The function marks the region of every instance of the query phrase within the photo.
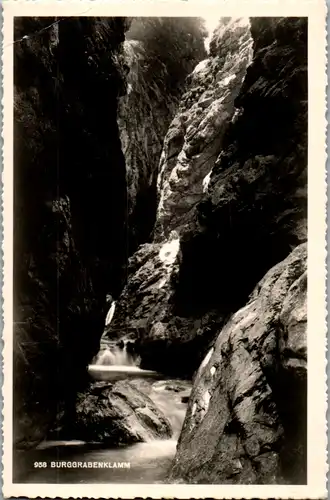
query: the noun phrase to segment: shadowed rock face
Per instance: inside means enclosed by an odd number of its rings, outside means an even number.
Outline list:
[[[307,124],[307,20],[292,18],[254,18],[249,21],[225,19],[221,22],[212,39],[210,57],[199,64],[189,78],[190,86],[165,137],[158,180],[159,200],[154,242],[140,247],[130,260],[127,284],[117,304],[113,321],[105,336],[116,338],[122,331],[137,341],[143,367],[192,374],[230,315],[244,305],[255,285],[270,268],[289,254],[295,246],[306,240]]]
[[[181,241],[182,259],[179,278],[179,303],[188,302],[190,310],[202,302],[206,306],[217,302],[219,311],[237,311],[218,332],[217,340],[202,364],[197,374],[171,477],[175,481],[188,481],[236,484],[259,483],[306,483],[306,425],[307,411],[306,332],[306,245],[301,243],[307,240],[307,24],[305,19],[271,18],[264,20],[253,18],[251,24],[254,55],[240,92],[235,101],[239,111],[227,130],[223,148],[212,170],[205,196],[196,209],[194,218],[186,225]],[[266,272],[246,305],[246,296]],[[204,264],[198,276],[192,273],[200,261]],[[269,271],[270,267],[285,258]]]
[[[117,304],[113,321],[106,335],[114,338],[124,330],[131,337],[136,339],[142,359],[142,367],[153,368],[178,374],[192,375],[223,318],[210,303],[207,308],[195,307],[188,311],[189,298],[179,297],[177,287],[182,270],[181,235],[186,221],[190,219],[197,202],[203,198],[203,180],[211,169],[222,147],[222,139],[235,113],[234,100],[242,84],[251,52],[252,43],[248,20],[234,20],[227,24],[222,24],[219,29],[218,53],[200,63],[188,78],[189,88],[183,97],[178,111],[165,138],[158,180],[159,199],[154,243],[141,246],[130,260],[127,284]],[[204,264],[200,261],[192,273],[193,277]],[[182,300],[187,306],[186,310],[180,310]]]
[[[214,346],[209,352],[197,372],[170,479],[201,483],[242,484],[256,483],[271,484],[288,482],[297,484],[306,482],[306,452],[307,422],[306,417],[307,389],[307,340],[306,336],[307,316],[306,292],[307,286],[307,245],[302,243],[286,259],[272,268],[258,284],[246,305],[232,316],[220,332]]]
[[[307,102],[307,24],[305,19],[275,18],[264,19],[252,18],[251,31],[253,38],[253,61],[249,67],[240,92],[235,101],[237,112],[226,131],[222,150],[217,159],[211,173],[205,196],[186,225],[181,240],[182,260],[179,293],[192,308],[204,302],[205,307],[214,302],[225,310],[234,310],[241,305],[256,283],[270,267],[283,258],[298,244],[307,239]],[[197,275],[191,272],[201,261],[203,266]]]
[[[142,245],[129,260],[126,284],[119,298],[126,258],[126,175],[116,118],[118,97],[126,92],[122,72],[121,44],[126,26],[122,19],[69,19],[15,46],[15,134],[18,142],[15,151],[15,377],[16,412],[27,417],[16,440],[40,440],[60,401],[70,424],[74,421],[75,393],[84,382],[84,368],[98,350],[99,338],[106,315],[106,292],[117,298],[114,318],[104,334],[104,344],[124,338],[133,341],[134,353],[141,356],[141,367],[191,377],[199,366],[171,480],[223,483],[297,483],[305,481],[306,353],[306,258],[307,108],[307,21],[299,18],[253,18],[249,20],[222,20],[211,41],[209,58],[200,63],[189,78],[189,87],[165,138],[158,180],[158,207],[153,242]],[[15,38],[51,25],[52,19],[22,19],[17,22]],[[90,393],[82,413],[88,432],[93,433],[95,394]],[[33,429],[32,418],[39,414],[39,429]],[[131,186],[140,186],[140,181],[133,177]],[[103,412],[107,421],[109,407],[107,402]],[[129,391],[128,399],[134,401],[135,396]],[[101,396],[107,399],[110,389]]]
[[[110,290],[115,295],[121,287],[125,239],[126,184],[124,159],[122,154],[116,118],[118,96],[125,92],[125,83],[122,77],[120,53],[126,27],[122,18],[67,18],[56,24],[54,18],[16,18],[15,23],[15,39],[32,36],[14,45],[15,69],[15,150],[14,277],[15,327],[14,378],[15,410],[19,427],[16,438],[21,444],[42,438],[58,404],[64,402],[69,416],[75,405],[75,392],[79,383],[84,383],[84,369],[97,350],[106,312],[105,295]]]

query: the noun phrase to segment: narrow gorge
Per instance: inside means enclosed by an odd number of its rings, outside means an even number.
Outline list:
[[[38,18],[24,17],[15,19],[14,114],[14,457],[16,482],[84,482],[238,484],[305,484],[307,480],[307,235],[307,18],[220,18],[211,29],[207,18]],[[33,461],[130,462],[130,470],[33,469]]]

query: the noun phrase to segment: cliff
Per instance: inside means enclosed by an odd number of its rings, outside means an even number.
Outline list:
[[[307,228],[307,24],[305,19],[254,19],[250,20],[253,40],[253,59],[235,103],[239,108],[237,119],[230,124],[222,150],[213,167],[205,195],[195,212],[193,223],[186,226],[182,248],[182,265],[188,260],[182,296],[194,298],[201,290],[207,302],[210,287],[218,283],[215,297],[220,311],[236,311],[219,331],[215,343],[200,367],[194,382],[194,389],[179,444],[171,479],[219,483],[297,484],[306,482],[307,389],[306,356],[306,288]],[[208,263],[195,288],[192,270],[207,257]],[[245,296],[261,278],[246,305]]]
[[[153,242],[141,246],[129,261],[127,284],[118,302],[113,322],[104,335],[104,341],[122,334],[134,340],[144,367],[191,377],[203,361],[197,375],[171,478],[176,481],[215,482],[293,483],[306,481],[306,449],[304,441],[306,408],[305,273],[307,226],[307,20],[302,18],[252,18],[248,20],[222,19],[211,40],[209,58],[198,64],[189,78],[190,82],[166,136],[160,162],[158,181],[158,206]],[[298,417],[302,424],[294,429]]]
[[[57,21],[53,18],[15,18],[14,77],[15,88],[14,131],[15,136],[14,179],[14,378],[16,442],[21,445],[30,444],[41,439],[59,406],[64,405],[69,422],[74,411],[76,390],[80,384],[84,385],[86,366],[98,349],[106,312],[105,293],[117,294],[120,290],[124,268],[127,194],[125,164],[120,142],[117,120],[117,98],[127,91],[122,73],[121,48],[127,26],[123,18],[69,18]]]
[[[220,314],[211,299],[212,293],[205,286],[193,294],[194,283],[190,283],[191,290],[183,291],[185,272],[197,283],[200,274],[204,275],[206,266],[212,262],[212,250],[205,246],[205,251],[211,251],[191,270],[187,257],[183,260],[182,247],[185,224],[194,220],[194,210],[204,195],[203,179],[208,175],[222,148],[222,142],[236,109],[234,103],[242,85],[247,66],[252,56],[252,42],[248,20],[223,21],[218,28],[216,47],[207,59],[198,64],[188,79],[189,88],[183,96],[177,113],[170,126],[165,139],[159,167],[158,188],[159,201],[153,243],[142,245],[129,262],[127,284],[117,304],[115,316],[106,337],[114,337],[125,330],[128,336],[135,339],[142,358],[142,366],[191,375],[201,361],[209,342],[213,340],[218,325],[222,323],[227,311]],[[200,298],[201,294],[209,299],[206,305]]]
[[[272,268],[258,284],[246,305],[235,313],[220,332],[215,342],[197,372],[170,479],[175,482],[229,484],[302,484],[306,483],[307,463],[307,340],[306,336],[307,316],[307,245],[302,243],[286,259]]]
[[[213,35],[207,59],[201,45],[203,37],[199,24],[188,29],[173,21],[84,18],[48,19],[20,18],[15,23],[15,49],[15,335],[15,411],[19,425],[16,442],[32,442],[43,437],[56,412],[64,411],[68,436],[75,416],[76,393],[86,386],[85,368],[97,352],[106,314],[106,294],[117,298],[115,313],[102,338],[103,344],[130,339],[129,347],[141,357],[141,367],[194,379],[194,386],[171,474],[171,481],[226,483],[298,483],[306,481],[306,264],[307,214],[307,19],[298,18],[221,19]],[[94,421],[94,395],[81,408],[84,425]],[[104,409],[104,422],[111,413],[111,404]]]
[[[165,136],[186,85],[186,79],[198,62],[207,57],[204,45],[205,30],[201,18],[159,18],[131,18],[124,45],[125,63],[127,67],[127,93],[119,99],[118,118],[121,142],[127,168],[128,202],[128,222],[129,226],[128,243],[128,255],[132,254],[140,244],[149,241],[154,226],[157,206],[157,182],[159,162]]]

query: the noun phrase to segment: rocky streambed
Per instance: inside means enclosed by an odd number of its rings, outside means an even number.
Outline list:
[[[15,452],[15,481],[40,482],[178,482],[208,484],[304,484],[307,480],[307,211],[308,103],[307,18],[253,17],[249,19],[221,18],[213,34],[206,60],[200,21],[154,19],[88,18],[70,18],[45,30],[50,20],[21,18],[15,23],[15,39],[24,41],[15,45],[15,223],[14,446],[26,450]],[[63,460],[72,463],[131,463],[127,468],[53,468],[48,465]],[[103,365],[138,364],[143,373],[133,366],[115,370],[115,379]],[[86,366],[98,362],[94,380],[88,379]],[[42,30],[43,38],[26,39],[25,34]],[[185,411],[191,384],[176,377],[194,379],[192,393]],[[59,408],[66,414],[66,424],[62,426]],[[30,79],[24,74],[29,66]]]
[[[108,381],[99,381],[92,384],[87,393],[78,396],[76,430],[75,439],[59,440],[60,434],[54,433],[51,440],[43,441],[35,450],[17,452],[14,482],[45,483],[156,483],[165,481],[174,458],[178,438],[186,412],[188,399],[191,389],[191,381],[174,379],[155,380],[151,378],[129,380],[123,380],[112,383]]]

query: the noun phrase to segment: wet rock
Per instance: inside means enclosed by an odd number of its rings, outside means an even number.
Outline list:
[[[128,341],[126,345],[126,348],[128,353],[133,355],[136,354],[136,342],[134,341]]]
[[[307,361],[306,349],[307,341],[306,323],[307,317],[306,295],[307,277],[307,244],[301,244],[288,257],[270,270],[256,287],[247,304],[233,315],[221,331],[214,346],[200,367],[196,376],[171,475],[172,480],[182,479],[189,482],[206,483],[247,483],[280,484],[284,482],[299,484],[306,482],[306,443]]]
[[[114,339],[125,329],[126,334],[135,340],[134,350],[141,358],[141,367],[180,376],[191,376],[201,361],[209,343],[214,337],[218,325],[222,323],[222,318],[218,318],[217,314],[211,311],[201,318],[189,317],[181,317],[173,313],[175,288],[175,284],[180,264],[180,250],[176,236],[171,240],[162,245],[143,245],[130,261],[130,275],[126,286],[118,302],[115,316],[110,326],[104,334],[104,338]]]
[[[186,389],[186,385],[175,382],[176,383],[170,383],[166,384],[165,389],[165,390],[170,391],[176,392],[180,392]]]
[[[86,393],[79,394],[77,406],[77,416],[75,434],[79,440],[101,442],[115,446],[147,441],[151,439],[159,439],[171,437],[172,432],[170,423],[167,419],[149,398],[135,386],[126,381],[122,381],[112,384],[105,382],[95,382]]]
[[[153,243],[141,246],[130,260],[127,284],[119,300],[116,316],[106,335],[112,338],[125,329],[137,342],[142,366],[169,373],[192,375],[199,366],[171,477],[174,481],[236,484],[267,483],[303,483],[306,478],[306,342],[305,337],[306,261],[307,215],[307,20],[295,18],[253,18],[249,21],[225,20],[214,33],[210,58],[199,65],[190,77],[191,86],[186,94],[165,138],[158,180],[160,199]],[[211,93],[215,100],[204,108]]]

